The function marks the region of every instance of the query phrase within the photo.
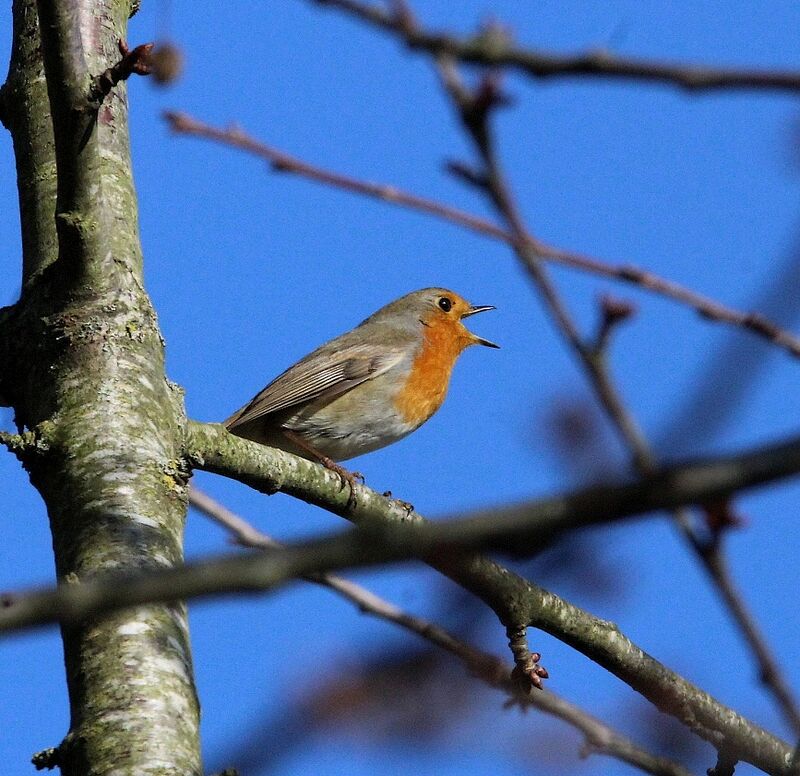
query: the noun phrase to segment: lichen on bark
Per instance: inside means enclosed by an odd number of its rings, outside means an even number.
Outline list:
[[[14,408],[18,426],[29,430],[17,451],[46,504],[52,532],[56,571],[61,581],[85,580],[105,571],[171,567],[182,563],[186,492],[181,464],[185,420],[182,397],[165,377],[163,343],[154,311],[144,287],[128,135],[126,86],[119,83],[95,111],[85,100],[87,83],[119,58],[118,41],[125,38],[131,3],[117,0],[40,1],[15,0],[12,62],[4,91],[4,120],[15,141],[24,254],[21,299],[0,317],[0,355],[9,367],[0,378],[0,395]],[[198,711],[184,605],[147,605],[62,630],[71,716],[69,732],[53,756],[64,774],[200,774]]]

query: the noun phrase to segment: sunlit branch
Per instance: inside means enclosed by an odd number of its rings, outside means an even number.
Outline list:
[[[791,750],[787,745],[717,701],[643,652],[611,623],[600,620],[483,557],[466,553],[463,549],[481,547],[535,549],[539,529],[570,514],[580,521],[590,512],[605,518],[676,505],[676,500],[699,501],[800,471],[800,439],[781,445],[672,469],[644,483],[588,490],[538,503],[529,520],[473,520],[423,523],[422,518],[361,485],[357,489],[358,507],[348,516],[363,527],[355,531],[249,555],[224,558],[175,569],[60,586],[57,590],[6,596],[0,611],[0,631],[49,622],[71,622],[97,616],[111,609],[155,600],[164,601],[230,592],[267,590],[306,574],[420,557],[499,610],[505,607],[584,653],[720,749],[772,773],[785,773]],[[348,498],[333,475],[318,465],[228,434],[220,425],[190,424],[187,446],[196,466],[238,479],[264,491],[284,490],[344,515]]]
[[[689,776],[689,772],[679,764],[665,758],[655,756],[577,706],[550,692],[521,693],[517,684],[510,680],[510,669],[504,662],[495,656],[471,646],[433,621],[412,615],[360,585],[336,575],[328,574],[311,574],[305,579],[326,587],[355,605],[359,611],[391,623],[410,632],[459,659],[469,673],[486,684],[505,693],[513,705],[530,706],[552,716],[558,717],[584,735],[583,752],[609,756],[628,763],[642,771],[657,776]],[[194,507],[227,530],[235,542],[245,547],[260,549],[275,547],[279,544],[204,492],[192,487],[189,493],[189,501]]]

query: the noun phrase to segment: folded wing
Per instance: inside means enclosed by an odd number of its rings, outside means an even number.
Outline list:
[[[231,416],[223,423],[231,429],[273,413],[279,412],[311,402],[331,400],[362,383],[386,372],[402,360],[405,351],[370,345],[353,345],[331,354],[313,353],[285,371],[268,385],[246,405]]]

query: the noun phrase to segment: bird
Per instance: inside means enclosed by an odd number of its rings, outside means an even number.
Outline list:
[[[339,475],[351,487],[347,506],[355,506],[354,482],[364,477],[341,466],[337,463],[368,453],[402,439],[425,423],[443,404],[453,368],[460,354],[471,345],[500,346],[469,331],[461,320],[478,313],[495,309],[493,305],[471,305],[463,297],[445,288],[432,287],[411,292],[387,304],[351,330],[323,344],[279,375],[253,398],[223,422],[225,427],[234,435],[317,461]]]

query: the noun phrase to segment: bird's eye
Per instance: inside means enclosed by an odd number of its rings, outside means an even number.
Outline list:
[[[438,301],[438,306],[445,312],[449,312],[452,307],[452,300],[447,297],[441,297]]]

